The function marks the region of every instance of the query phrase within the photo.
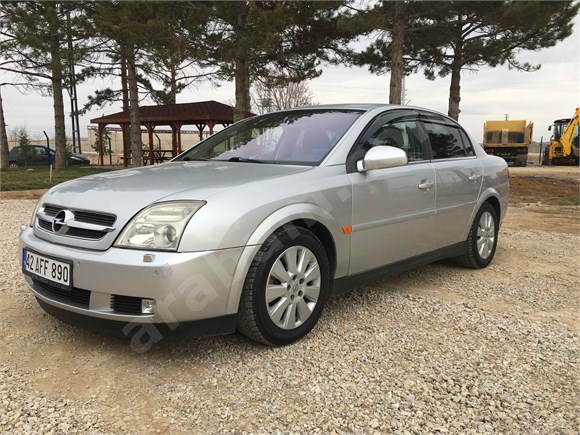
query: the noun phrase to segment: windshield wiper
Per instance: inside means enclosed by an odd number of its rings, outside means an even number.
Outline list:
[[[257,163],[265,163],[264,161],[260,160],[253,159],[249,158],[241,157],[232,157],[227,160],[227,161],[232,162],[238,162]]]

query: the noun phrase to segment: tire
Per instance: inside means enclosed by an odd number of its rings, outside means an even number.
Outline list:
[[[253,261],[247,274],[240,302],[237,327],[242,334],[255,341],[270,346],[279,346],[291,343],[301,338],[310,332],[320,317],[329,292],[330,280],[330,270],[327,256],[323,245],[315,235],[306,229],[295,227],[285,227],[278,230],[267,239]]]
[[[16,161],[12,161],[10,162],[9,163],[9,168],[18,168],[19,166],[17,162]]]
[[[485,202],[478,211],[472,224],[467,240],[467,252],[462,256],[457,258],[459,264],[465,267],[476,269],[485,268],[490,264],[495,254],[497,245],[499,226],[498,218],[495,210],[491,204]]]

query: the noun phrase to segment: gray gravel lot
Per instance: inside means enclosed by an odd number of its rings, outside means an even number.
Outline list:
[[[256,345],[237,335],[165,342],[144,353],[134,352],[125,340],[93,334],[65,325],[44,314],[24,286],[19,269],[17,247],[18,224],[29,220],[34,200],[0,200],[0,262],[2,274],[0,299],[0,433],[257,433],[342,433],[580,433],[579,338],[578,306],[580,238],[576,229],[569,234],[522,230],[509,216],[501,232],[498,252],[493,264],[485,270],[469,271],[445,261],[366,286],[330,302],[318,326],[303,340],[289,347],[272,349]],[[543,215],[528,215],[541,227]]]

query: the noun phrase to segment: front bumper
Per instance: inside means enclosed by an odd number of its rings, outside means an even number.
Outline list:
[[[50,315],[66,323],[99,333],[135,339],[141,344],[146,344],[159,341],[163,338],[170,337],[191,337],[230,334],[236,330],[237,314],[232,314],[208,319],[185,322],[167,323],[140,322],[136,321],[126,322],[85,316],[85,315],[63,309],[37,298],[39,305]]]
[[[143,251],[115,248],[111,248],[106,251],[93,251],[54,244],[36,237],[31,228],[27,227],[22,230],[20,237],[20,255],[25,247],[38,253],[73,262],[72,276],[74,285],[72,291],[61,290],[33,280],[30,276],[24,275],[27,284],[45,311],[65,321],[96,330],[113,332],[144,324],[161,326],[170,331],[189,331],[186,335],[205,335],[233,332],[241,288],[256,247],[243,247],[212,251],[182,253]],[[153,299],[156,303],[156,311],[151,314],[141,313],[141,299]],[[200,321],[210,320],[208,329]],[[224,328],[216,326],[222,320]],[[122,330],[122,335],[131,335]]]

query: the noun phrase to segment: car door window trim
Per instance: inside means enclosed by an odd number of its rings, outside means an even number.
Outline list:
[[[413,109],[401,109],[393,111],[387,111],[377,115],[374,119],[370,121],[355,141],[348,154],[346,161],[346,173],[353,173],[357,172],[356,163],[359,158],[355,155],[377,129],[388,122],[399,121],[414,121],[420,124],[417,111]],[[425,147],[422,136],[420,137],[423,147],[423,151],[425,154]],[[428,158],[421,161],[428,161]]]

